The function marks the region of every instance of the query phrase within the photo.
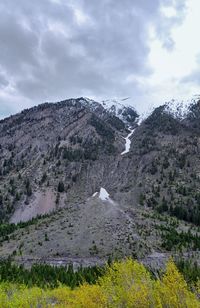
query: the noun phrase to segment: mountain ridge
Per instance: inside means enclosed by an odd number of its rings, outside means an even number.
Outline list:
[[[123,121],[116,115],[117,109],[107,110],[100,103],[82,98],[60,101],[56,104],[48,103],[30,109],[0,122],[0,205],[1,223],[27,221],[22,229],[17,228],[7,237],[1,237],[2,246],[0,253],[4,256],[12,255],[19,260],[23,255],[26,259],[52,257],[80,257],[87,258],[94,256],[104,259],[110,255],[120,257],[129,255],[141,257],[178,248],[178,242],[171,246],[168,238],[172,235],[180,242],[180,231],[184,240],[181,250],[192,251],[200,247],[193,234],[199,238],[200,210],[199,204],[200,196],[198,189],[200,178],[200,136],[199,121],[200,115],[199,100],[191,107],[191,111],[184,119],[176,117],[165,111],[165,105],[158,107],[145,119],[140,123],[137,113],[133,107],[131,122],[127,120],[127,112]],[[104,188],[110,196],[108,200],[103,200],[94,194]],[[42,217],[29,225],[28,221],[36,216],[46,214],[50,215]],[[122,155],[126,147],[127,137],[130,142],[130,148]],[[50,240],[42,241],[44,233]],[[188,233],[191,228],[193,233]]]

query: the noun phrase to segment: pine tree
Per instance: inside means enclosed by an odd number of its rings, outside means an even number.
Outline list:
[[[59,182],[58,187],[58,192],[62,193],[62,191],[63,193],[65,188],[64,187],[64,183],[63,182]]]

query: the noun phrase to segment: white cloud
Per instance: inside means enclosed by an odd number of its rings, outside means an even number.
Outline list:
[[[172,5],[171,7],[167,6],[163,6],[161,9],[161,11],[165,16],[169,18],[176,17],[177,15],[177,11]]]
[[[3,73],[0,78],[1,86],[0,99],[0,117],[5,115],[7,107],[8,113],[46,101],[55,101],[70,97],[89,96],[98,99],[128,96],[132,97],[133,103],[144,109],[152,100],[154,103],[161,102],[171,93],[173,97],[179,87],[179,80],[184,76],[190,73],[195,66],[198,49],[197,40],[193,39],[191,34],[199,24],[197,16],[197,0],[188,0],[188,10],[187,17],[184,22],[185,9],[184,4],[186,0],[155,0],[151,1],[143,0],[109,0],[93,1],[79,0],[75,1],[53,0],[33,1],[21,0],[17,1],[7,0],[1,0],[0,7],[0,68]],[[187,45],[185,34],[189,43]]]
[[[172,38],[175,43],[174,48],[171,52],[165,49],[155,35],[152,35],[151,50],[149,56],[149,60],[154,72],[150,79],[147,82],[152,91],[156,91],[157,101],[166,100],[175,97],[186,98],[200,91],[200,88],[192,82],[192,77],[190,84],[183,84],[182,79],[186,76],[190,75],[198,67],[200,70],[200,64],[197,60],[200,53],[200,42],[197,38],[197,30],[200,29],[200,20],[199,18],[200,4],[199,0],[187,0],[187,12],[184,21],[181,25],[174,28],[171,33]]]

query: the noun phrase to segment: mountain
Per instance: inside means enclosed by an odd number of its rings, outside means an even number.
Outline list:
[[[106,180],[106,175],[103,175],[104,169],[108,163],[113,162],[113,157],[122,152],[124,146],[124,142],[122,136],[127,136],[127,128],[123,121],[110,112],[103,108],[101,104],[87,99],[80,98],[75,100],[74,99],[52,104],[47,103],[23,112],[0,122],[0,144],[4,146],[1,149],[1,166],[0,173],[2,177],[1,182],[3,184],[1,196],[2,196],[1,219],[7,219],[14,213],[13,221],[23,220],[55,208],[55,204],[63,206],[66,201],[70,202],[88,197]],[[59,195],[54,196],[60,182],[64,183],[64,191],[68,197],[65,201],[65,197],[58,201]],[[138,114],[134,111],[135,117],[128,124],[132,126],[137,125],[134,121]],[[98,174],[97,169],[102,169],[102,174]],[[19,208],[19,212],[14,210]]]
[[[102,263],[110,256],[114,258],[129,255],[139,258],[159,259],[167,254],[179,251],[186,253],[200,249],[200,236],[199,232],[200,218],[200,193],[199,189],[200,175],[200,100],[197,99],[188,104],[182,113],[180,106],[172,109],[172,101],[157,108],[141,122],[137,111],[123,102],[109,101],[99,103],[87,98],[78,98],[55,103],[45,103],[0,121],[0,215],[1,219],[0,230],[1,240],[0,255],[5,258],[9,255],[20,262],[33,262],[43,259],[51,263],[72,261],[84,264]],[[19,223],[22,219],[23,223],[15,225],[7,223]]]
[[[131,126],[139,119],[139,116],[136,110],[130,105],[124,105],[124,101],[126,101],[130,98],[124,98],[126,99],[116,100],[117,99],[110,100],[106,100],[102,101],[102,104],[105,109],[108,110],[109,113],[117,117],[123,121],[126,125]]]

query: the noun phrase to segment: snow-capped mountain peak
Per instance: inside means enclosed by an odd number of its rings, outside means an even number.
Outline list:
[[[200,99],[200,96],[199,95],[193,96],[191,99],[183,100],[172,99],[172,100],[164,104],[164,112],[169,113],[167,114],[173,115],[173,117],[180,119],[184,119],[189,113],[191,111],[191,107],[195,105]]]
[[[137,112],[134,107],[125,103],[129,98],[119,99],[120,100],[114,99],[112,99],[104,100],[100,102],[95,101],[86,97],[82,97],[77,99],[82,105],[88,108],[92,111],[95,112],[99,111],[100,113],[105,112],[106,112],[112,116],[116,116],[117,117],[125,123],[128,127],[131,126],[135,126],[139,117],[138,113]]]
[[[122,99],[108,99],[101,101],[101,103],[105,109],[115,112],[117,112],[119,115],[123,110],[125,108],[129,108],[134,109],[133,106],[128,105],[124,103],[126,101],[130,99],[131,98],[126,98]]]
[[[110,113],[115,116],[116,116],[121,119],[121,120],[127,124],[132,124],[139,116],[137,112],[133,106],[129,104],[123,103],[131,98],[128,97],[127,98],[119,99],[111,99],[103,100],[101,103],[104,108],[105,109]]]

